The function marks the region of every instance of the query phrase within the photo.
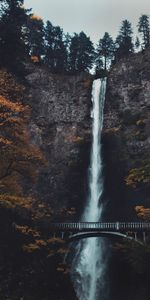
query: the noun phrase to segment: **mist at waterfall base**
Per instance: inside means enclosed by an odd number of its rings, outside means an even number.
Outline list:
[[[77,243],[75,247],[75,255],[72,264],[72,279],[76,294],[79,300],[104,300],[108,299],[107,290],[105,284],[105,269],[106,265],[105,244],[104,240],[101,238],[90,238],[84,239]],[[101,221],[102,217],[103,207],[102,201],[103,187],[103,171],[101,149],[101,135],[103,123],[103,114],[105,98],[106,84],[106,79],[98,80],[93,81],[92,96],[93,107],[92,109],[91,116],[93,120],[92,127],[92,143],[90,163],[89,172],[89,183],[88,181],[89,191],[87,201],[81,220],[83,222],[96,222]]]

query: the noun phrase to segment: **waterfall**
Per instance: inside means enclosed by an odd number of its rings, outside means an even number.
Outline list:
[[[91,116],[93,118],[92,131],[92,143],[90,164],[89,171],[89,193],[85,209],[81,219],[81,221],[94,222],[100,221],[102,217],[103,206],[102,203],[103,183],[102,168],[101,143],[101,135],[103,123],[103,113],[105,97],[106,83],[106,79],[98,80],[93,81],[92,98],[93,106]],[[76,247],[75,252],[75,256],[73,260],[72,267],[72,278],[76,293],[79,300],[104,300],[105,297],[102,294],[100,299],[99,296],[103,292],[104,286],[104,278],[103,280],[105,264],[104,255],[104,243],[102,238],[88,238],[79,242]]]

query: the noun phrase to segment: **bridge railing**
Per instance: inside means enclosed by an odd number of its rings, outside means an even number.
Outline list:
[[[150,231],[150,222],[72,222],[74,223],[68,222],[64,222],[66,223],[51,223],[50,226],[50,230],[55,231],[70,231],[74,232],[81,231],[113,231],[138,231]]]

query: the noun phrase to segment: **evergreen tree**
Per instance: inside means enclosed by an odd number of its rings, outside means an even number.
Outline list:
[[[25,43],[25,36],[26,32],[25,29],[27,18],[27,10],[25,10],[23,6],[24,0],[3,0],[5,1],[1,1],[1,6],[0,29],[0,59],[1,57],[0,65],[3,66],[10,68],[16,71],[18,70],[25,60],[25,56],[26,58],[27,51]]]
[[[63,30],[58,26],[54,26],[48,21],[47,21],[45,29],[45,59],[44,57],[45,62],[49,67],[52,72],[63,72],[66,70],[67,64],[67,54],[66,43],[65,45]]]
[[[64,36],[63,31],[59,26],[55,26],[54,29],[54,70],[57,72],[61,72],[65,71],[66,67],[67,59],[67,52],[64,40]]]
[[[122,25],[120,29],[119,33],[116,39],[116,50],[117,48],[115,55],[115,59],[117,60],[123,57],[125,57],[132,53],[134,48],[132,39],[133,39],[132,35],[133,35],[132,27],[131,23],[127,20],[123,20],[125,21],[122,21]]]
[[[98,69],[103,67],[106,70],[109,66],[112,59],[114,55],[114,43],[112,37],[108,34],[110,33],[106,32],[105,33],[102,39],[100,39],[97,49],[96,54],[96,68],[98,72]]]
[[[43,20],[39,17],[33,14],[34,15],[29,16],[27,24],[28,28],[28,33],[27,42],[29,54],[34,58],[36,56],[38,61],[42,61],[41,60],[42,55],[44,55],[44,25]]]
[[[48,20],[44,29],[45,35],[45,54],[44,61],[49,67],[52,72],[54,69],[54,37],[53,26],[51,22],[49,21]]]
[[[138,50],[140,46],[140,41],[138,37],[136,37],[135,46],[136,49]]]
[[[71,39],[69,53],[69,71],[74,72],[78,70],[77,62],[78,60],[78,48],[79,38],[78,34],[75,33],[73,37]]]
[[[102,72],[103,70],[104,72],[104,64],[103,60],[99,55],[98,57],[96,56],[95,60],[96,64],[95,69],[95,74],[99,76]]]
[[[71,36],[68,32],[67,34],[65,34],[64,38],[64,42],[66,50],[66,63],[65,67],[66,71],[69,71],[70,65],[69,58],[70,60],[69,56],[70,50],[71,40]]]
[[[73,72],[80,71],[78,72],[85,71],[89,71],[89,70],[93,65],[95,52],[94,51],[93,43],[91,41],[89,37],[88,38],[84,32],[79,33],[81,34],[74,34],[74,35],[71,39],[70,45],[69,62],[69,68],[71,72]]]
[[[144,48],[149,48],[150,46],[150,27],[149,16],[145,15],[142,15],[139,20],[138,26],[138,30],[139,32],[142,36],[143,44]]]

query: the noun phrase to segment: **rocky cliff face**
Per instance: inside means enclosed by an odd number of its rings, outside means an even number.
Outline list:
[[[91,122],[90,118],[91,98],[92,76],[86,74],[82,74],[74,76],[60,75],[52,75],[44,69],[37,67],[32,67],[29,74],[26,78],[29,86],[28,102],[32,107],[32,117],[29,126],[33,141],[42,149],[48,163],[46,168],[44,168],[36,188],[37,193],[41,200],[49,204],[58,216],[59,220],[64,215],[72,218],[76,216],[75,211],[80,212],[86,197],[86,182],[91,136]],[[150,139],[149,135],[150,103],[150,73],[149,69],[150,61],[150,50],[146,52],[135,54],[127,59],[119,61],[112,69],[108,77],[104,119],[103,141],[104,159],[106,201],[108,216],[116,219],[129,218],[135,217],[134,207],[138,205],[149,206],[148,185],[149,181],[150,157],[149,151]],[[112,217],[112,208],[114,213]]]
[[[90,119],[91,97],[92,77],[86,74],[82,74],[74,76],[51,75],[45,70],[37,67],[30,69],[30,74],[26,77],[29,87],[29,96],[28,94],[29,103],[32,107],[32,117],[29,125],[31,135],[33,142],[40,146],[47,160],[47,166],[42,172],[36,188],[40,198],[50,204],[56,215],[56,210],[60,220],[60,215],[73,216],[76,211],[80,212],[86,193],[86,177],[89,158],[89,146],[91,138],[91,123]]]
[[[150,94],[150,51],[145,51],[145,52],[134,55],[125,60],[122,60],[113,67],[108,78],[105,110],[104,123],[104,136],[103,134],[105,163],[107,196],[110,201],[108,205],[108,210],[113,207],[114,213],[114,217],[120,219],[133,217],[134,213],[134,206],[139,205],[149,206],[149,189],[150,151]]]
[[[69,277],[69,268],[64,263],[64,255],[68,251],[60,238],[51,238],[46,217],[51,221],[50,216],[55,216],[55,220],[73,220],[78,216],[86,197],[86,181],[91,139],[91,120],[90,116],[91,104],[91,98],[92,76],[84,74],[73,76],[52,75],[46,70],[38,66],[29,66],[26,82],[26,98],[25,94],[22,101],[31,105],[32,114],[28,126],[32,142],[39,146],[45,157],[46,164],[37,170],[41,172],[36,186],[31,187],[32,182],[21,178],[19,182],[27,191],[27,195],[31,196],[30,202],[23,198],[23,206],[18,206],[18,199],[14,202],[14,197],[11,198],[11,207],[6,200],[5,205],[0,207],[0,221],[2,230],[0,236],[1,242],[0,253],[1,283],[0,287],[1,299],[67,299],[76,299]],[[150,157],[149,147],[150,87],[150,51],[144,53],[133,55],[129,59],[121,61],[113,67],[108,77],[104,120],[103,143],[105,182],[105,201],[107,208],[107,220],[126,220],[135,217],[134,208],[137,204],[149,207],[149,181]],[[122,254],[119,262],[117,252],[115,260],[113,255],[110,265],[109,273],[114,279],[112,294],[119,299],[124,294],[126,299],[148,299],[147,293],[149,283],[144,279],[149,277],[149,269],[145,263],[149,252],[143,251],[143,267],[146,271],[137,270],[135,266],[141,266],[141,249],[139,249],[139,262],[133,261],[134,249],[129,249],[135,269],[135,273],[127,265],[127,256],[123,266],[122,261]],[[10,95],[10,99],[15,99],[13,94],[18,93],[18,85],[13,81],[10,87],[9,80],[3,92],[5,78],[2,72],[2,94]],[[131,289],[131,296],[128,288],[131,283],[134,277],[133,287],[137,286],[140,282],[145,283],[146,288],[142,286],[142,291],[137,293]],[[47,205],[51,207],[51,214],[47,215]],[[46,220],[46,229],[39,225]],[[121,283],[125,284],[123,291]],[[140,271],[141,277],[137,276]],[[120,288],[118,292],[118,281]],[[27,132],[27,142],[29,137]]]

